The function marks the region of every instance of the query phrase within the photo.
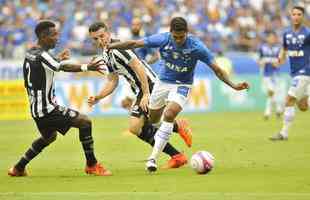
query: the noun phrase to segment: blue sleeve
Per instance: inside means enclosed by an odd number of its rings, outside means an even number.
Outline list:
[[[213,63],[214,63],[214,56],[208,48],[203,44],[202,44],[200,45],[199,46],[199,60],[203,62],[208,65],[209,65]]]
[[[164,33],[159,33],[161,34],[156,34],[146,37],[143,39],[144,43],[144,46],[148,48],[157,48],[163,46],[168,40],[168,35]]]

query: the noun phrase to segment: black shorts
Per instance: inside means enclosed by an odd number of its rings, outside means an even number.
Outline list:
[[[57,106],[52,112],[45,116],[41,118],[34,118],[35,121],[38,128],[40,132],[43,137],[48,137],[47,133],[48,134],[50,134],[56,131],[62,134],[63,135],[65,135],[68,130],[72,127],[73,120],[77,117],[79,116],[79,112],[72,109],[60,106]]]

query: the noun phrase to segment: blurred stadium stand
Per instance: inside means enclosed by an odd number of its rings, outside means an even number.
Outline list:
[[[196,34],[207,43],[208,47],[215,52],[220,51],[255,51],[259,43],[263,40],[265,32],[269,30],[276,30],[280,35],[281,29],[289,24],[287,11],[290,6],[297,3],[306,5],[307,17],[309,20],[310,4],[302,0],[190,0],[83,0],[0,0],[0,58],[18,58],[23,57],[26,48],[36,42],[33,30],[38,20],[47,18],[57,21],[61,27],[61,37],[58,45],[58,49],[66,47],[71,49],[74,54],[84,55],[93,54],[92,45],[88,37],[88,25],[94,21],[98,20],[102,20],[109,24],[110,28],[117,38],[124,39],[130,35],[130,25],[133,17],[140,17],[144,23],[143,30],[146,35],[154,33],[166,31],[171,17],[178,15],[186,17],[191,27],[191,32]]]

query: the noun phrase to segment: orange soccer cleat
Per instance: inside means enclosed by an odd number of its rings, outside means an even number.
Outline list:
[[[192,145],[192,131],[187,120],[183,119],[178,119],[180,120],[176,120],[176,122],[178,126],[178,132],[180,136],[184,141],[188,147],[191,147]]]
[[[8,175],[14,177],[18,177],[27,176],[27,174],[26,170],[20,171],[16,168],[15,167],[11,167],[8,172]]]
[[[98,163],[95,164],[95,165],[91,167],[87,166],[86,165],[85,172],[88,174],[90,174],[98,176],[111,176],[112,174],[109,170],[105,169],[102,164]]]
[[[181,153],[180,153],[176,155],[175,155],[168,161],[167,165],[163,167],[165,169],[178,168],[186,164],[187,164],[187,159],[185,155]]]

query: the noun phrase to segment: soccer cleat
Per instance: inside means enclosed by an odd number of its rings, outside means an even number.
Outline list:
[[[187,164],[187,159],[185,155],[181,153],[178,154],[173,156],[172,157],[168,162],[167,165],[163,167],[165,169],[178,168],[186,164]]]
[[[187,120],[181,119],[177,120],[176,121],[176,122],[178,126],[178,132],[180,136],[184,141],[188,147],[191,147],[192,145],[192,131]]]
[[[99,176],[111,176],[112,174],[109,170],[105,169],[102,164],[98,163],[95,164],[95,165],[91,167],[87,166],[86,165],[85,172],[88,174]]]
[[[18,177],[27,176],[27,173],[25,169],[22,171],[17,170],[15,167],[11,167],[8,172],[8,175],[14,177]]]
[[[157,167],[155,159],[149,159],[146,163],[146,170],[149,172],[155,172],[157,169]]]
[[[279,134],[276,134],[269,138],[270,140],[275,141],[281,141],[288,140],[288,137],[287,136],[283,136],[281,133],[277,133]]]

